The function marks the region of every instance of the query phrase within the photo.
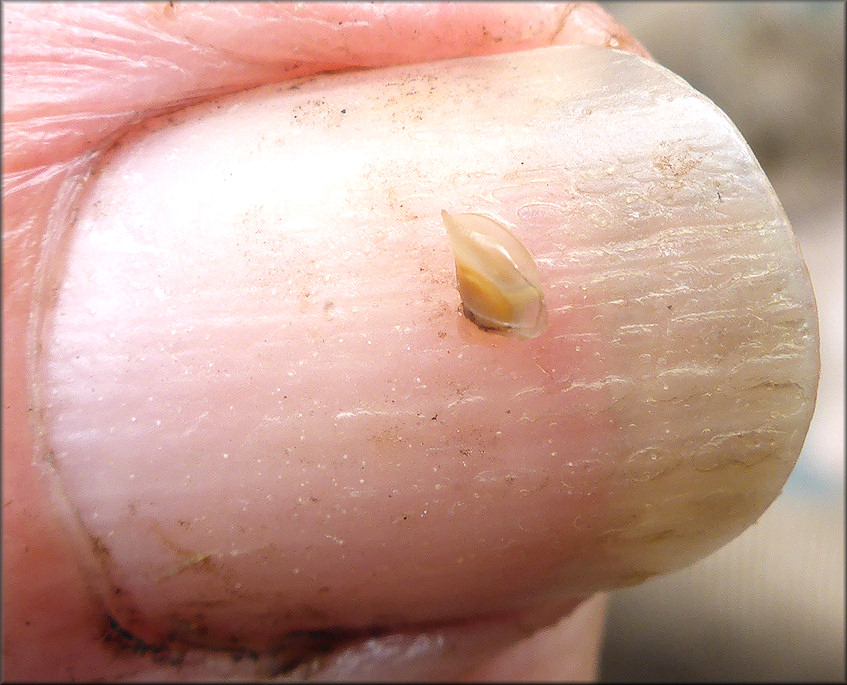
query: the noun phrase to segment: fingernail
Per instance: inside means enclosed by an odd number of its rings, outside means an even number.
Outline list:
[[[817,321],[812,290],[787,218],[761,169],[732,123],[708,100],[661,66],[619,51],[572,47],[321,77],[257,89],[150,122],[124,139],[94,175],[68,232],[67,253],[47,266],[40,337],[33,351],[33,398],[45,459],[88,542],[81,554],[93,561],[105,609],[127,630],[145,640],[221,648],[276,649],[292,631],[351,630],[461,619],[594,592],[684,566],[717,548],[753,522],[779,493],[797,457],[813,410],[818,371]],[[441,210],[485,215],[506,227],[535,260],[547,313],[547,328],[535,339],[514,338],[479,326],[462,314],[453,258],[441,221]]]

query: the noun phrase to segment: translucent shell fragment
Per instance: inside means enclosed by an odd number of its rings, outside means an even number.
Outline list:
[[[465,316],[481,328],[525,339],[534,338],[541,334],[546,326],[546,310],[537,267],[529,251],[501,224],[486,216],[471,213],[452,215],[443,210],[441,214],[454,253],[458,287]]]

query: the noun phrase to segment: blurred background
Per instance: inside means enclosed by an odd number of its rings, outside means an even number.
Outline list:
[[[694,2],[600,2],[646,48],[656,61],[678,74],[727,113],[748,142],[771,181],[793,226],[813,280],[820,316],[822,373],[815,415],[802,453],[784,492],[755,525],[730,544],[689,569],[611,595],[601,667],[601,682],[770,681],[845,681],[845,604],[844,431],[845,165],[845,5],[841,2],[698,3]]]

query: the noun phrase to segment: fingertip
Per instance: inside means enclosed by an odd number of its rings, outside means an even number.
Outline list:
[[[554,39],[554,44],[570,45],[577,44],[592,45],[616,49],[633,53],[648,59],[652,59],[647,51],[626,28],[619,24],[610,13],[594,2],[572,4],[566,7],[561,20],[561,26]]]

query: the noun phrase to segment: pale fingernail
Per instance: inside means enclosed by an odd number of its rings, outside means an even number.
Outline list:
[[[279,646],[292,631],[351,629],[460,618],[620,585],[687,564],[718,547],[755,520],[778,493],[794,465],[812,413],[818,373],[817,325],[813,294],[790,226],[764,174],[735,128],[712,103],[655,63],[619,51],[574,47],[323,77],[251,91],[152,122],[124,140],[99,171],[68,230],[67,253],[44,267],[32,392],[46,459],[91,545],[106,607],[126,629],[148,640],[262,650]],[[483,213],[508,228],[537,264],[547,319],[542,334],[527,340],[481,329],[460,313],[454,258],[439,213]]]

